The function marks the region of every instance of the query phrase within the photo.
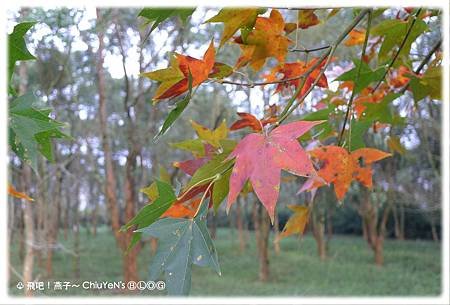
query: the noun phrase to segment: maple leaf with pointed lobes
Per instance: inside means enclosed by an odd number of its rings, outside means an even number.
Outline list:
[[[303,10],[299,10],[298,13],[298,27],[302,29],[306,29],[312,26],[316,25],[320,23],[320,21],[314,12],[316,10],[312,9],[305,9]]]
[[[239,29],[252,28],[256,21],[257,16],[265,11],[264,9],[252,8],[245,8],[241,9],[231,8],[225,8],[220,10],[218,14],[204,22],[207,23],[211,23],[224,22],[224,29],[220,43],[220,47],[234,35]]]
[[[296,175],[310,177],[316,174],[309,157],[299,144],[297,138],[304,134],[314,126],[324,121],[298,121],[277,127],[267,135],[256,133],[249,134],[239,142],[227,159],[235,158],[235,163],[230,178],[230,188],[227,201],[227,212],[229,210],[247,181],[249,179],[257,196],[268,212],[273,223],[275,207],[279,194],[281,169],[288,171]]]
[[[143,73],[142,75],[151,79],[161,82],[161,83],[157,90],[153,99],[156,102],[162,99],[172,98],[180,95],[189,90],[189,72],[192,76],[192,87],[196,87],[205,81],[213,68],[215,59],[215,50],[212,40],[202,60],[189,56],[182,55],[177,53],[171,58],[169,68]]]
[[[344,42],[344,45],[349,46],[361,45],[364,43],[365,39],[366,31],[357,29],[352,29],[354,30],[350,31],[348,35],[349,35],[348,39]]]
[[[245,37],[241,35],[233,40],[240,46],[242,53],[236,64],[236,68],[242,67],[248,64],[256,71],[260,70],[265,63],[266,59],[270,57],[274,57],[280,62],[284,62],[287,52],[288,46],[291,42],[291,40],[285,36],[284,30],[285,26],[284,19],[278,10],[272,10],[269,18],[265,17],[257,17],[254,29]]]
[[[309,152],[310,156],[318,161],[320,169],[317,171],[318,176],[308,179],[298,192],[299,193],[308,190],[314,190],[326,184],[333,183],[336,196],[339,200],[343,199],[353,180],[357,180],[367,188],[372,188],[372,171],[371,164],[390,156],[391,154],[372,148],[360,148],[350,153],[344,148],[337,146],[324,146],[315,149]]]
[[[204,141],[216,148],[217,148],[221,147],[220,140],[226,139],[228,134],[228,129],[226,125],[226,120],[223,120],[221,124],[216,129],[212,130],[209,129],[202,125],[195,122],[196,121],[190,120],[191,124],[193,128],[196,132],[199,138]]]
[[[279,65],[273,68],[269,74],[265,76],[266,81],[285,80],[295,78],[299,78],[294,80],[293,80],[282,83],[277,84],[274,94],[283,91],[283,89],[293,86],[296,90],[302,81],[299,77],[306,73],[311,67],[317,64],[318,59],[315,58],[308,63],[306,63],[299,61],[292,63],[287,63]],[[301,91],[298,95],[298,98],[302,98],[307,91],[311,88],[317,78],[320,74],[321,70],[325,64],[327,60],[323,60],[311,73],[309,73]],[[328,82],[325,74],[322,74],[317,82],[317,86],[323,88],[328,88]],[[282,78],[277,77],[278,74],[283,74]]]

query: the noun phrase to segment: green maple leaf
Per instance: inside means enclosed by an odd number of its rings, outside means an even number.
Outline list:
[[[149,23],[153,22],[150,33],[162,22],[171,17],[175,16],[179,16],[182,21],[186,23],[187,19],[195,10],[195,8],[143,8],[138,15],[147,19]]]
[[[190,292],[191,283],[192,265],[209,266],[221,276],[221,273],[216,250],[207,228],[206,223],[206,217],[208,210],[208,205],[205,201],[200,207],[200,211],[193,219],[175,218],[166,218],[159,220],[148,227],[138,230],[140,233],[158,238],[158,250],[154,257],[150,266],[150,280],[157,280],[164,271],[167,287],[169,295],[186,295]]]
[[[36,108],[33,104],[37,103],[37,98],[33,93],[28,93],[17,98],[9,104],[9,145],[19,158],[25,162],[29,163],[31,167],[35,170],[37,169],[38,154],[40,153],[49,160],[53,162],[52,145],[51,140],[54,138],[72,138],[59,130],[66,124],[56,121],[49,117],[50,109],[42,109]]]
[[[400,46],[408,31],[408,29],[411,25],[413,19],[406,21],[398,19],[390,19],[381,22],[371,30],[371,34],[377,36],[383,36],[384,39],[379,51],[378,56],[380,62],[384,62],[389,59],[389,54],[394,48]],[[417,18],[399,55],[401,57],[407,56],[409,55],[412,43],[423,33],[428,30],[427,24],[422,20],[418,19]]]
[[[8,54],[9,52],[8,61],[8,81],[10,81],[13,73],[16,62],[22,60],[31,60],[36,59],[27,49],[25,41],[24,36],[28,31],[32,27],[37,23],[35,22],[24,22],[16,25],[14,28],[12,33],[8,35]]]

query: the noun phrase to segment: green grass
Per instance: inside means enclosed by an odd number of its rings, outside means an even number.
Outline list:
[[[258,282],[258,262],[254,234],[249,232],[249,246],[243,254],[238,251],[237,231],[230,229],[220,229],[215,243],[218,251],[222,272],[220,277],[210,269],[194,266],[191,295],[196,296],[432,296],[439,295],[441,291],[441,253],[439,244],[429,241],[407,241],[385,240],[385,264],[382,268],[374,265],[372,252],[361,237],[353,236],[335,236],[330,244],[329,257],[326,261],[320,261],[316,254],[316,246],[314,240],[309,234],[302,239],[291,237],[281,241],[282,252],[277,257],[271,248],[270,255],[271,280],[267,283]],[[62,250],[56,251],[54,257],[54,275],[52,279],[45,279],[45,270],[36,266],[35,275],[40,275],[41,281],[64,281],[81,282],[85,280],[98,281],[122,281],[121,255],[116,247],[114,239],[107,228],[101,228],[96,238],[81,232],[81,275],[79,280],[73,277],[73,256]],[[67,292],[61,292],[50,290],[37,294],[56,295],[108,295],[121,293],[104,290],[98,291],[75,289]],[[149,247],[147,243],[139,255],[139,268],[141,279],[147,279],[148,266],[151,259]],[[18,254],[18,248],[15,243],[11,248],[11,265],[21,273],[21,264]],[[12,273],[10,279],[10,294],[15,295],[22,293],[14,287],[19,279]],[[66,242],[62,236],[60,240],[67,249],[72,249],[72,241],[70,237]],[[147,295],[157,295],[157,292],[148,292]]]

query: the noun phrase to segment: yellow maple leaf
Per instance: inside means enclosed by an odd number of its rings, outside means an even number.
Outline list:
[[[228,134],[228,130],[225,119],[223,120],[220,126],[213,130],[211,130],[202,125],[195,122],[195,121],[191,120],[191,124],[193,128],[196,132],[199,138],[204,141],[208,143],[214,147],[217,148],[221,146],[220,141],[221,140],[226,139],[226,138]]]

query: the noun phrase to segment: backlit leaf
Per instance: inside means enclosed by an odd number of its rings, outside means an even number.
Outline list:
[[[314,169],[309,157],[299,144],[297,138],[322,121],[316,122],[299,121],[279,126],[267,135],[256,133],[249,134],[241,140],[227,159],[235,158],[235,162],[230,179],[230,189],[227,202],[227,211],[231,207],[248,179],[249,179],[257,196],[268,212],[273,222],[275,207],[279,193],[281,168],[296,175],[309,177],[315,175]]]

